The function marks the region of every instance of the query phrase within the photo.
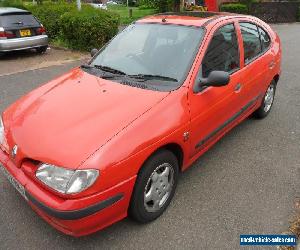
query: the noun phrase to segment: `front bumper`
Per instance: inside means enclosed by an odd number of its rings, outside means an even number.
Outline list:
[[[5,170],[25,188],[25,198],[33,209],[44,219],[55,228],[64,233],[74,236],[81,236],[89,234],[99,230],[112,224],[117,221],[122,219],[127,216],[127,212],[133,187],[135,182],[136,176],[133,177],[105,191],[89,196],[76,199],[63,199],[46,190],[35,181],[30,178],[23,172],[22,168],[17,168],[7,155],[0,148],[0,164],[5,167]]]
[[[6,39],[0,40],[0,52],[6,52],[10,51],[21,50],[46,46],[48,45],[48,36],[46,35],[38,35],[40,36],[26,37],[22,38]]]

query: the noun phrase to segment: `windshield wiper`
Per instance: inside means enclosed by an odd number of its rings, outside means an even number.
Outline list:
[[[120,75],[123,76],[122,71],[122,73],[118,71],[118,73],[117,74],[115,70],[113,73],[110,69],[110,71],[101,69],[101,68],[97,66],[98,67],[96,67],[92,65],[86,64],[82,64],[84,65],[79,66],[83,69],[87,71],[95,70],[99,70],[100,71],[100,75],[97,73],[98,76],[104,79],[112,79],[116,77],[117,75],[120,76]]]
[[[122,75],[126,75],[126,73],[120,70],[112,68],[112,67],[100,65],[93,65],[94,67],[102,70],[103,71],[104,71],[115,74]]]
[[[88,64],[84,64],[80,66],[81,68],[85,69],[89,69],[94,68],[94,67]]]
[[[174,78],[165,76],[158,75],[144,74],[138,74],[136,75],[128,75],[128,77],[139,79],[148,80],[154,79],[166,81],[178,82],[178,80]]]
[[[147,89],[158,90],[158,88],[151,86],[150,86],[147,84],[135,82],[133,80],[133,82],[129,80],[124,80],[120,82],[121,84],[126,85],[133,87],[137,87],[143,89]]]

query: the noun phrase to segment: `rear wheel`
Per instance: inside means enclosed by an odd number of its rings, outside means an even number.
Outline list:
[[[178,179],[178,161],[175,155],[171,152],[167,150],[162,150],[151,156],[144,165],[138,175],[129,208],[129,215],[135,220],[142,223],[150,222],[161,216],[170,203],[174,195]]]
[[[275,96],[276,88],[276,82],[273,80],[269,86],[262,101],[261,106],[254,112],[254,116],[257,118],[261,119],[266,117],[270,112],[273,105]]]
[[[48,46],[44,46],[40,47],[36,49],[37,53],[41,53],[39,54],[44,53],[47,51]]]

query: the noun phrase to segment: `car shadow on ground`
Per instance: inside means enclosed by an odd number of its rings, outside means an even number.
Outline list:
[[[0,54],[0,61],[5,61],[9,60],[10,61],[20,59],[33,57],[37,57],[41,56],[41,53],[37,53],[35,49],[31,49],[29,50],[23,50],[17,51],[5,52],[4,54]]]

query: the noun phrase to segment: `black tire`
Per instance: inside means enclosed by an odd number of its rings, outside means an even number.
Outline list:
[[[131,199],[129,210],[129,216],[136,221],[141,223],[145,223],[150,222],[156,219],[163,214],[163,213],[169,205],[175,193],[176,188],[178,179],[179,168],[178,161],[175,155],[171,152],[167,150],[162,150],[153,154],[145,163],[141,169],[138,175]],[[171,169],[170,172],[171,174],[173,168],[173,182],[167,197],[160,207],[159,206],[158,211],[148,211],[151,205],[146,204],[144,199],[146,191],[146,188],[152,180],[150,179],[154,172],[159,170],[160,167],[166,165]],[[161,179],[160,181],[154,182],[159,184],[151,184],[151,186],[160,184]],[[155,195],[158,195],[158,189],[156,189]],[[169,173],[168,180],[171,178]],[[165,186],[161,187],[159,188],[165,188]],[[160,189],[164,191],[166,190]]]
[[[269,86],[264,96],[260,107],[253,113],[255,118],[261,119],[265,118],[270,112],[272,108],[274,102],[276,90],[276,83],[274,79]],[[274,91],[272,101],[270,105],[271,105],[267,110],[266,107],[267,103],[266,98],[268,91],[271,88],[273,88]]]
[[[43,47],[36,48],[37,53],[41,54],[46,52],[48,47],[49,46],[41,46]]]

